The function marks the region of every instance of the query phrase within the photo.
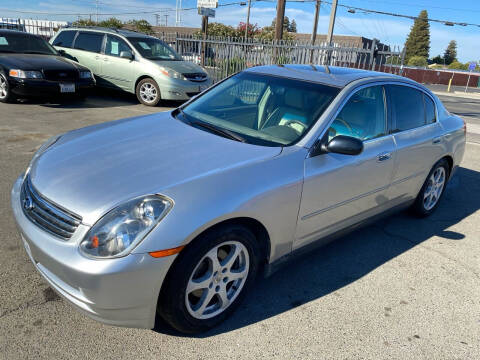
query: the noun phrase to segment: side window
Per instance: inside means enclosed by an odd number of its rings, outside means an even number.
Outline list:
[[[124,51],[128,51],[132,52],[131,48],[130,48],[126,42],[119,38],[115,36],[107,35],[107,39],[105,49],[105,54],[111,56],[119,57],[121,52]]]
[[[76,31],[62,31],[55,39],[52,45],[55,46],[65,47],[68,48],[72,47],[73,40],[76,34]]]
[[[99,53],[101,52],[104,35],[100,33],[84,32],[80,32],[75,40],[74,48],[77,49],[82,50]]]
[[[383,86],[371,86],[358,91],[349,99],[335,119],[328,131],[329,140],[338,135],[343,135],[355,137],[361,140],[367,140],[376,138],[386,134],[386,121],[384,95]]]
[[[425,105],[426,120],[426,124],[436,123],[436,116],[435,107],[434,103],[430,97],[424,94],[423,93]]]
[[[388,87],[392,104],[392,110],[394,115],[395,121],[393,132],[403,131],[426,125],[425,114],[425,106],[422,92],[407,86],[399,85],[389,85]]]

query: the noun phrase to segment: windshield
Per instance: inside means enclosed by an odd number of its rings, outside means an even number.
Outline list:
[[[54,48],[47,42],[43,39],[39,37],[26,34],[10,33],[12,34],[4,33],[0,33],[0,53],[20,53],[35,54],[56,55],[58,54]]]
[[[260,74],[242,72],[226,80],[179,111],[177,115],[179,119],[191,124],[197,122],[206,123],[221,129],[234,132],[249,143],[268,146],[282,146],[294,144],[312,127],[323,112],[339,92],[338,88],[315,83]]]
[[[135,48],[144,58],[152,60],[182,61],[182,59],[175,51],[164,42],[160,40],[155,38],[145,37],[128,37],[128,39]]]

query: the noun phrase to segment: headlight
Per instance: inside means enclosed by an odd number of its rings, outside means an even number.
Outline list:
[[[89,71],[81,71],[80,74],[80,78],[83,79],[88,79],[93,78],[92,73]]]
[[[12,77],[26,79],[43,79],[43,75],[42,72],[38,71],[26,71],[15,69],[13,69],[9,71],[9,75]]]
[[[171,69],[161,67],[160,69],[161,73],[169,77],[177,79],[186,80],[188,80],[183,76],[184,75],[180,73]]]
[[[80,251],[89,257],[102,258],[108,258],[124,256],[136,246],[159,222],[168,212],[173,205],[172,201],[164,197],[156,195],[148,196],[134,199],[112,210],[102,217],[88,232],[80,244]]]
[[[61,137],[64,134],[60,134],[52,137],[45,142],[40,147],[35,153],[30,162],[25,172],[25,177],[30,171],[31,167],[38,158],[41,155],[50,147],[56,143]]]

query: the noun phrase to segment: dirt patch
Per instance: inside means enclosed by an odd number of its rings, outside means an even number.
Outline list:
[[[51,136],[47,134],[37,133],[26,133],[28,134],[16,135],[10,137],[6,140],[7,142],[12,143],[25,141],[29,141],[46,140]]]

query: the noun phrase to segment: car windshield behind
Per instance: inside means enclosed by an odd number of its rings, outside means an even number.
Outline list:
[[[218,129],[236,133],[248,143],[267,146],[282,146],[294,144],[311,128],[339,92],[338,88],[311,82],[253,73],[244,72],[231,77],[186,106],[178,113],[177,117],[182,120],[195,126],[195,122],[200,125],[205,123]]]
[[[152,60],[180,61],[183,59],[170,47],[164,42],[158,39],[151,37],[128,37],[128,39],[138,52],[145,58]]]
[[[47,42],[43,39],[39,37],[27,34],[14,33],[10,33],[2,32],[0,35],[0,53],[21,53],[34,54],[57,55],[56,50]]]

